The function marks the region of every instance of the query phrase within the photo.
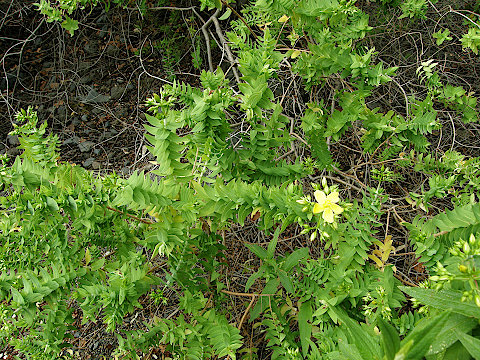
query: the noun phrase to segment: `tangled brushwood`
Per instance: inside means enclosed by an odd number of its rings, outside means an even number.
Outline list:
[[[145,136],[152,159],[146,168],[125,177],[113,172],[95,172],[61,159],[59,139],[30,106],[16,114],[11,135],[16,135],[23,153],[15,158],[3,154],[0,160],[0,347],[28,359],[79,358],[79,349],[73,345],[75,330],[89,323],[102,323],[105,331],[115,333],[118,342],[107,356],[118,359],[353,359],[367,360],[480,358],[480,172],[477,55],[480,44],[480,8],[478,2],[409,0],[261,0],[241,6],[227,0],[207,0],[179,7],[119,0],[117,6],[137,6],[140,11],[187,11],[203,20],[193,40],[192,62],[197,70],[205,64],[196,86],[170,78],[158,93],[152,92],[145,105]],[[74,18],[81,9],[106,5],[95,0],[42,0],[35,6],[51,22],[57,22],[74,37],[81,24]],[[130,328],[131,317],[147,305],[155,309],[140,327]]]

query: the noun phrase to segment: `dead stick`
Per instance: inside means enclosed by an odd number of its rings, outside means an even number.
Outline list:
[[[246,316],[253,305],[254,301],[255,303],[256,296],[253,296],[251,300],[242,317],[238,326],[238,330],[240,331],[243,323],[246,317]]]
[[[234,292],[226,290],[221,290],[221,292],[225,293],[225,294],[237,296],[251,297],[255,297],[260,296],[258,297],[267,296],[272,296],[275,294],[259,294],[253,293],[255,294],[246,293],[242,293]]]
[[[117,212],[119,213],[127,216],[143,223],[150,225],[154,223],[148,220],[142,219],[130,214],[124,212],[120,210],[113,208],[109,206],[107,206],[107,210],[108,209],[112,211]]]

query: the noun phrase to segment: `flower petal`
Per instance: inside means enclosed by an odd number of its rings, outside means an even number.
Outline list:
[[[329,223],[333,223],[334,221],[334,215],[333,211],[329,208],[326,208],[324,211],[322,216],[325,221]]]
[[[340,198],[339,200],[339,193],[337,191],[333,191],[335,192],[330,193],[327,197],[326,199],[333,203],[335,203],[339,202]]]
[[[316,214],[321,212],[325,210],[324,206],[318,203],[315,203],[313,209],[313,213]]]
[[[314,196],[316,200],[316,201],[322,205],[325,203],[326,199],[327,198],[325,193],[323,191],[317,190],[314,192]]]
[[[336,204],[330,204],[330,206],[329,206],[332,211],[336,214],[341,214],[344,210],[343,208]]]

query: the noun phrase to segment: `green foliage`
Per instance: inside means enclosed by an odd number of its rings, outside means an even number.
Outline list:
[[[452,108],[465,123],[478,121],[477,99],[461,87],[452,85],[439,74],[435,59],[426,59],[416,71],[425,93],[406,97],[402,111],[368,107],[370,96],[394,78],[397,67],[386,67],[363,39],[371,29],[368,17],[353,1],[321,0],[258,0],[255,6],[245,7],[242,19],[233,20],[227,38],[236,54],[240,83],[231,83],[220,68],[213,72],[201,71],[199,87],[175,81],[147,100],[146,135],[154,169],[148,172],[134,172],[127,180],[114,173],[96,175],[76,165],[59,161],[57,137],[47,134],[47,123],[39,125],[36,113],[30,108],[17,114],[13,134],[18,135],[23,153],[14,160],[3,156],[0,169],[0,333],[3,343],[34,359],[55,359],[69,343],[75,306],[80,310],[82,324],[101,319],[107,331],[117,332],[118,344],[115,356],[135,359],[159,347],[170,358],[204,359],[219,358],[255,358],[257,349],[244,340],[244,325],[265,333],[267,356],[276,359],[445,359],[456,353],[477,358],[480,299],[478,260],[480,252],[479,160],[451,150],[437,156],[430,154],[430,142],[441,126],[438,113]],[[410,210],[434,211],[403,224],[409,230],[410,244],[429,277],[420,287],[403,285],[393,259],[398,242],[394,242],[389,228],[396,206],[395,200]],[[268,239],[268,244],[244,242],[253,265],[246,264],[240,280],[244,293],[231,293],[227,260],[231,256],[224,235],[245,222]],[[328,100],[313,99],[294,119],[274,89],[286,66],[303,84],[305,92],[335,85],[335,94]],[[330,150],[353,132],[375,187],[364,185],[350,170],[340,171]],[[122,326],[126,317],[147,301],[159,305],[173,300],[179,312],[152,319],[144,328],[126,332]],[[57,7],[44,0],[37,7],[51,21],[60,21],[72,34],[78,25],[70,16],[77,7],[96,5],[96,1],[59,1]],[[418,189],[393,200],[382,186],[395,186],[400,168],[412,167],[425,178]],[[401,18],[424,18],[427,8],[424,0],[407,0],[400,3]],[[239,319],[232,314],[229,296],[249,297],[248,311]],[[474,29],[462,38],[462,45],[476,51]],[[300,245],[288,249],[282,246],[286,236],[294,231]],[[201,1],[200,9],[222,9],[222,1]],[[439,44],[450,39],[447,30],[433,34]],[[443,212],[432,204],[440,198],[452,208]],[[201,67],[200,46],[195,42],[194,65]],[[163,65],[172,68],[175,49],[170,49]],[[172,37],[155,45],[169,48],[176,39]],[[345,178],[334,185],[326,181],[339,173]],[[346,199],[346,190],[359,190],[351,202]],[[396,2],[382,1],[384,5],[396,6]],[[229,19],[228,9],[219,20]],[[346,180],[356,183],[349,189]]]
[[[423,18],[427,17],[425,15],[427,7],[427,2],[424,0],[404,0],[402,4],[400,5],[402,12],[402,16],[401,14],[400,18],[407,18],[405,17],[412,18],[414,17],[419,18]]]
[[[474,54],[478,54],[478,48],[480,45],[480,29],[474,26],[475,27],[470,27],[467,34],[463,35],[461,39],[462,47],[464,48],[468,48],[472,50]]]
[[[449,29],[445,29],[442,31],[438,31],[432,34],[432,36],[436,39],[436,43],[438,46],[442,45],[445,41],[449,41],[453,39],[450,35],[450,31]]]

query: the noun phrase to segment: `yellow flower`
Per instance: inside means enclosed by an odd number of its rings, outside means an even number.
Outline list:
[[[334,214],[341,214],[344,209],[335,203],[337,203],[340,201],[338,192],[334,191],[327,196],[323,191],[318,190],[314,192],[314,196],[317,202],[314,204],[313,213],[315,214],[323,212],[322,217],[326,222],[330,223],[334,223]]]

